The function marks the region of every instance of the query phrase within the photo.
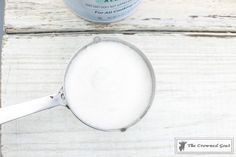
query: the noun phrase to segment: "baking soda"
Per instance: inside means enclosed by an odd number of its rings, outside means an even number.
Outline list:
[[[97,22],[101,22],[108,23],[120,20],[130,15],[140,2],[140,0],[65,0],[65,3],[78,15],[90,21]]]
[[[103,130],[121,129],[127,127],[139,119],[145,112],[149,106],[150,100],[152,96],[153,82],[150,70],[145,61],[135,50],[119,42],[107,41],[103,41],[91,45],[79,52],[75,58],[72,61],[67,71],[65,79],[65,90],[66,96],[69,106],[78,118],[90,126]]]

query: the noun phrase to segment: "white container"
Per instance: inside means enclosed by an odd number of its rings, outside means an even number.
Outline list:
[[[130,15],[138,5],[139,4],[141,0],[65,0],[65,2],[76,14],[89,21],[91,21],[101,23],[109,23],[118,21],[123,19]]]

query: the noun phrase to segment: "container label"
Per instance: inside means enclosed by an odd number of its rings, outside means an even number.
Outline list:
[[[84,1],[83,2],[83,6],[85,10],[86,8],[87,15],[88,17],[94,19],[92,20],[105,21],[113,21],[113,20],[121,18],[127,15],[137,6],[140,1],[141,0],[96,0],[92,1],[86,0]]]

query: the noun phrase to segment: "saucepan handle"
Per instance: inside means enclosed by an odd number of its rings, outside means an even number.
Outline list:
[[[19,104],[6,107],[0,108],[0,124],[22,117],[26,116],[30,114],[38,112],[44,110],[52,108],[63,104],[60,97],[57,95],[50,95],[52,96],[48,96],[37,99],[27,102],[21,103]]]

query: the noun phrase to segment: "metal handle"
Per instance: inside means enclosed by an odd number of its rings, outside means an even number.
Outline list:
[[[8,107],[0,108],[0,124],[28,115],[34,113],[44,110],[48,109],[61,105],[65,105],[60,94],[60,92],[58,95],[52,96],[48,96],[37,99],[27,102],[14,105]]]

